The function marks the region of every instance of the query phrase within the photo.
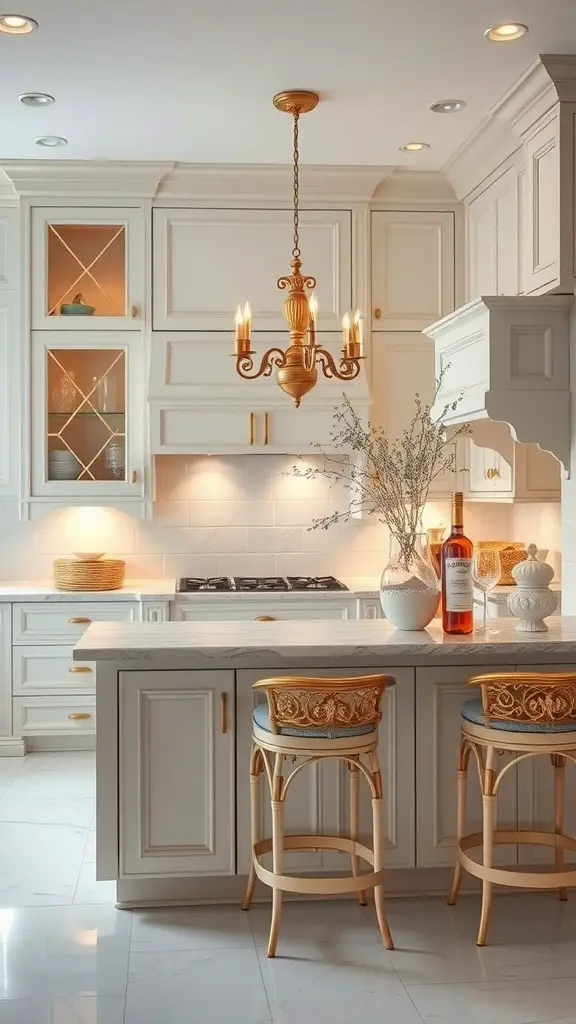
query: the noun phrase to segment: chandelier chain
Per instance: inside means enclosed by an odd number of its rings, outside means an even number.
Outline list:
[[[294,172],[293,197],[294,219],[294,234],[293,238],[294,244],[292,255],[294,259],[299,259],[301,254],[299,246],[299,111],[295,110],[293,116],[293,150]]]

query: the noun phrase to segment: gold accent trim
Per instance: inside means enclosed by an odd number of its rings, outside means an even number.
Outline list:
[[[380,308],[376,308],[374,311],[374,315],[375,319],[379,320],[381,318],[382,312]]]
[[[255,618],[254,621],[276,621],[275,617],[266,615],[262,615]]]
[[[75,674],[80,673],[91,673],[93,668],[86,666],[78,665],[80,666],[73,666],[69,667],[68,671]]]
[[[68,624],[84,624],[88,625],[91,624],[92,620],[86,617],[72,617],[68,619]]]
[[[492,468],[487,469],[485,475],[488,480],[492,480],[498,478],[500,478],[501,474],[499,469],[495,467],[490,467]]]
[[[567,723],[574,722],[574,728],[576,733],[576,673],[554,673],[512,673],[497,673],[473,677],[469,683],[481,686],[483,710],[489,726],[490,720],[508,722],[531,723],[553,726],[558,723]]]
[[[270,725],[273,733],[284,727],[317,728],[328,730],[347,728],[359,725],[377,725],[382,717],[380,702],[387,685],[395,683],[393,677],[381,675],[347,678],[281,677],[262,680],[252,686],[256,690],[264,689],[268,700]]]
[[[268,445],[269,441],[269,416],[268,412],[264,412],[264,445]]]
[[[137,481],[137,471],[135,470],[133,470],[131,476],[131,480],[132,484],[135,484]]]
[[[279,110],[293,115],[296,114],[300,115],[312,111],[318,104],[320,100],[320,96],[316,92],[303,90],[288,90],[276,94],[273,98],[273,105]]]
[[[254,444],[254,430],[255,416],[253,412],[249,412],[249,444],[252,445]]]
[[[226,735],[228,731],[228,694],[224,691],[221,695],[221,731],[223,735]]]
[[[72,713],[68,715],[68,720],[87,720],[92,718],[92,715],[89,713]]]
[[[136,305],[132,305],[131,310],[131,314],[132,318],[137,318],[138,314],[138,308]]]

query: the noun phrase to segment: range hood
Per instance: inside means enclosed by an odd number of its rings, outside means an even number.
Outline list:
[[[570,325],[574,299],[573,295],[516,296],[484,296],[464,306],[427,328],[422,332],[435,341],[436,378],[443,374],[442,384],[433,413],[438,417],[446,405],[451,406],[444,420],[448,426],[486,419],[507,423],[515,440],[535,444],[554,455],[568,472],[570,456]]]

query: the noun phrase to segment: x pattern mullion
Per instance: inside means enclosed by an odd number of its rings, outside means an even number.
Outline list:
[[[97,262],[105,253],[124,230],[124,226],[122,224],[104,247],[89,264],[87,268],[82,261],[64,239],[53,224],[49,224],[49,228],[60,242],[82,269],[80,273],[49,311],[49,316],[53,313],[70,291],[72,291],[86,274],[113,305],[114,300],[108,293],[91,272],[91,270]]]

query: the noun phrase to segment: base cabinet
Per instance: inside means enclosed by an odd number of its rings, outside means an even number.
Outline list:
[[[235,873],[235,766],[234,671],[156,671],[119,673],[119,717],[120,751],[119,775],[120,819],[120,877],[136,877],[208,875],[229,875]]]

